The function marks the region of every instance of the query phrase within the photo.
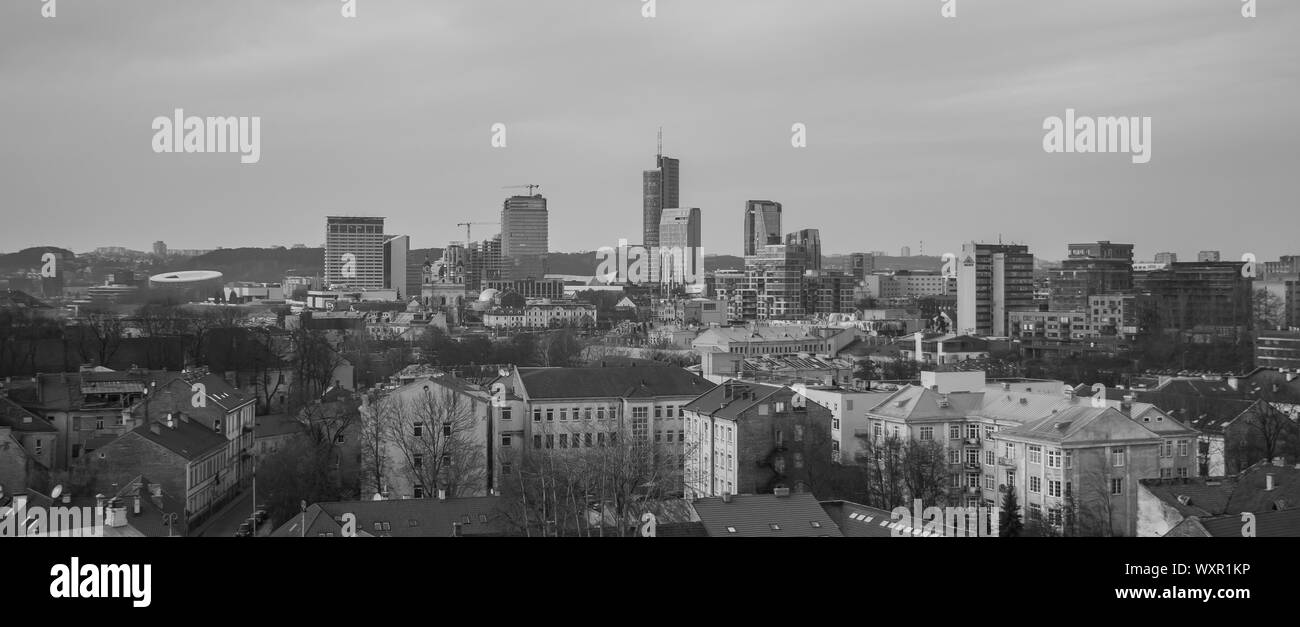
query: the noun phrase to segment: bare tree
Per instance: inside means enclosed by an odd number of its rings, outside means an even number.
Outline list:
[[[447,497],[471,496],[483,493],[486,488],[486,438],[479,438],[480,422],[486,418],[478,413],[479,403],[470,396],[438,385],[429,385],[420,394],[404,396],[392,395],[379,402],[378,421],[384,424],[396,455],[393,471],[402,475],[414,485],[422,485],[433,494],[444,492]]]
[[[911,498],[920,499],[926,503],[946,503],[947,495],[945,488],[950,479],[951,474],[946,456],[946,449],[936,441],[909,440],[902,448],[902,472],[903,482]]]
[[[77,347],[83,360],[93,361],[102,366],[107,366],[120,347],[124,334],[124,326],[120,316],[112,310],[91,308],[82,311],[76,325],[79,334]]]

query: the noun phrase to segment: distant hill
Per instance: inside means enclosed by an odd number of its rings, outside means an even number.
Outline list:
[[[25,249],[14,253],[0,254],[0,273],[9,273],[30,270],[39,270],[42,264],[41,259],[44,253],[52,252],[60,256],[60,260],[73,260],[76,256],[72,251],[54,246],[39,246]]]
[[[231,248],[217,250],[194,257],[167,263],[167,271],[192,270],[212,270],[222,272],[226,281],[281,282],[290,271],[303,275],[323,275],[324,250],[320,248]]]

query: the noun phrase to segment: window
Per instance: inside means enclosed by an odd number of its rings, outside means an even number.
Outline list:
[[[572,420],[576,421],[579,420],[579,416],[580,408],[578,407],[572,407]]]
[[[1057,480],[1048,480],[1048,495],[1052,497],[1061,497],[1061,482]]]
[[[1006,442],[1004,449],[1004,457],[1011,459],[1015,459],[1015,444],[1011,442]]]
[[[568,408],[560,408],[559,413],[559,421],[567,421],[568,415]]]
[[[452,433],[452,426],[450,422],[443,422],[443,437],[451,437]]]
[[[1160,479],[1172,478],[1172,468],[1160,468]]]
[[[979,475],[974,473],[970,473],[966,475],[967,483],[968,487],[979,488]]]
[[[663,440],[663,430],[656,430],[654,438],[656,443],[661,443]]]
[[[592,419],[592,407],[585,407],[583,413],[583,419],[589,421]]]
[[[1066,450],[1064,453],[1064,468],[1072,468],[1072,457],[1073,459],[1072,451]]]
[[[542,435],[534,435],[533,437],[534,449],[540,449],[541,447],[542,439]]]
[[[550,449],[554,448],[554,434],[547,434],[545,437],[545,448]]]
[[[1111,480],[1111,495],[1123,495],[1123,478],[1115,478]]]
[[[424,457],[423,454],[413,454],[413,466],[418,469],[423,468],[423,461]]]
[[[673,443],[675,434],[673,431],[670,430],[666,432],[666,441],[670,443]]]
[[[984,475],[984,488],[990,490],[995,489],[995,478],[990,474],[988,475]]]
[[[1040,505],[1036,503],[1030,503],[1028,507],[1028,518],[1032,521],[1039,521],[1042,517],[1042,510]]]
[[[797,470],[803,468],[803,456],[801,452],[796,451],[793,456],[794,466]]]
[[[1178,477],[1183,478],[1188,478],[1188,470],[1185,466],[1177,469]]]
[[[589,432],[584,434],[584,446],[588,448],[592,447],[592,433]]]
[[[1166,440],[1161,443],[1160,453],[1160,457],[1173,457],[1173,450],[1174,442],[1171,440]]]
[[[1125,449],[1122,447],[1117,447],[1112,449],[1112,463],[1114,467],[1123,467],[1125,464]]]
[[[606,408],[603,406],[599,406],[597,409],[597,420],[606,420]]]
[[[663,418],[663,407],[659,405],[654,405],[654,418]]]
[[[542,413],[540,408],[533,408],[533,422],[540,422]]]
[[[423,433],[424,422],[415,422],[413,425],[413,437],[422,437]]]
[[[966,438],[978,438],[979,434],[979,425],[973,424],[968,424],[966,430]]]
[[[501,439],[501,445],[504,447],[511,447],[512,439],[511,435],[503,435]]]
[[[414,498],[424,498],[424,486],[417,484],[414,488]],[[375,531],[381,531],[382,527],[380,523],[376,522],[375,525]]]
[[[605,435],[604,431],[597,433],[597,442],[599,447],[606,447]]]
[[[932,441],[934,438],[934,427],[924,426],[920,428],[920,440],[925,441]]]
[[[955,464],[960,463],[960,449],[952,448],[948,450],[949,456],[949,463]]]
[[[1008,470],[1006,474],[1006,482],[1008,489],[1012,489],[1016,486],[1015,479],[1016,475],[1014,470]]]
[[[874,437],[879,438],[882,436],[882,432],[883,428],[881,423],[878,422],[873,424]]]
[[[1041,493],[1041,482],[1040,477],[1036,476],[1030,476],[1029,479],[1028,490],[1032,493]]]
[[[1057,449],[1049,449],[1047,452],[1047,468],[1061,468],[1061,451]]]
[[[994,450],[985,451],[985,464],[990,466],[996,464],[996,455]]]
[[[554,408],[548,408],[544,411],[546,411],[546,421],[554,421]]]
[[[778,474],[784,474],[785,470],[785,461],[784,457],[777,457],[774,461],[774,468]]]
[[[507,407],[501,408],[501,420],[510,420],[512,417],[511,408]]]
[[[441,458],[441,462],[444,467],[448,467],[453,464],[452,459],[450,454],[443,454]]]
[[[101,430],[105,428],[105,422],[103,418],[96,418],[96,429]]]
[[[1189,450],[1189,445],[1188,440],[1178,440],[1177,444],[1178,448],[1178,454],[1180,457],[1184,457],[1188,456]]]
[[[996,431],[996,427],[992,425],[984,425],[984,433],[985,439],[992,439],[993,435]]]
[[[961,439],[961,430],[959,425],[949,425],[949,439]]]
[[[339,444],[341,444],[345,443],[345,437],[344,433],[341,432],[336,435],[335,442]]]
[[[969,464],[978,464],[979,462],[978,456],[980,451],[973,449],[966,449],[965,454],[966,462]]]
[[[560,448],[568,448],[568,434],[560,434],[559,439],[559,444]]]
[[[832,418],[832,429],[833,429],[837,430],[841,428],[840,425],[840,419],[838,418]]]
[[[1027,453],[1028,463],[1038,464],[1042,464],[1042,447],[1037,445],[1027,445]]]
[[[804,429],[802,425],[796,424],[794,427],[794,442],[803,442],[803,437]]]

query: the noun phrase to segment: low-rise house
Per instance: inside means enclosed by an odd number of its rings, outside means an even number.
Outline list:
[[[14,489],[38,486],[43,487],[53,466],[57,435],[57,429],[49,422],[0,395],[0,485],[7,485]]]
[[[1166,535],[1186,520],[1195,517],[1203,520],[1226,515],[1240,517],[1241,513],[1250,512],[1259,515],[1267,512],[1300,508],[1300,467],[1260,462],[1235,475],[1185,479],[1150,479],[1139,482],[1137,536],[1157,537]]]

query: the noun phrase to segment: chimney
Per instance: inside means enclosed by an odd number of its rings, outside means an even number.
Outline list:
[[[133,498],[133,514],[138,516],[140,514],[141,504],[141,497],[138,491]]]
[[[914,335],[914,353],[916,363],[923,363],[923,357],[922,350],[923,352],[922,333],[918,330]]]
[[[722,495],[722,499],[724,503],[732,503],[732,494],[728,491],[724,491]]]
[[[105,526],[113,528],[119,528],[127,526],[126,508],[121,499],[115,498],[108,503],[108,508],[105,512]]]
[[[776,488],[773,493],[776,497],[781,498],[788,497],[790,494],[790,489],[786,487],[782,487],[780,488]]]
[[[1136,400],[1136,396],[1132,394],[1125,394],[1121,402],[1120,411],[1126,415],[1131,415],[1133,404]]]
[[[1265,487],[1265,491],[1270,491],[1274,490],[1275,485],[1274,481],[1275,475],[1269,472],[1266,476]]]
[[[441,488],[439,488],[438,493],[438,499],[441,501],[445,501],[447,497],[446,498],[446,493],[445,489]]]
[[[166,417],[166,426],[170,429],[175,429],[176,427],[174,416],[172,413],[168,413]]]
[[[102,493],[98,493],[95,497],[96,501],[96,508],[102,510],[105,506],[106,501],[106,497]],[[64,502],[68,503],[67,496],[65,493],[65,498]]]

